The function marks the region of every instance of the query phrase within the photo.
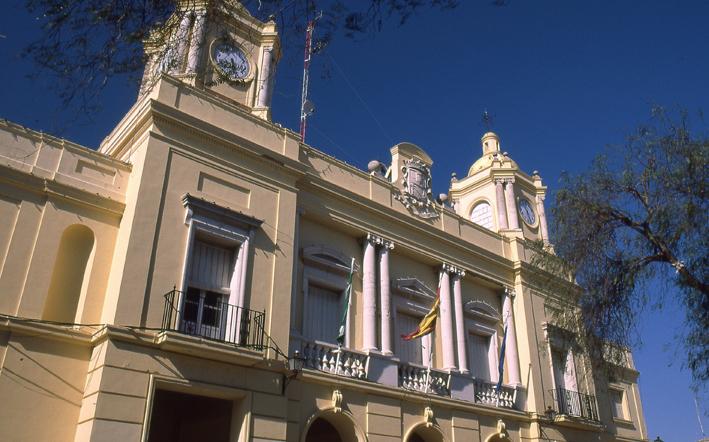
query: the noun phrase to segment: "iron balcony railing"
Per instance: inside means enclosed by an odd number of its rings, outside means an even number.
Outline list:
[[[175,331],[189,335],[198,336],[212,340],[231,343],[237,346],[260,350],[264,349],[264,334],[265,312],[261,312],[223,302],[216,296],[207,296],[191,293],[187,296],[183,291],[173,290],[164,295],[165,301],[162,329]]]
[[[595,396],[577,392],[561,388],[550,390],[556,409],[557,415],[563,415],[581,418],[598,423],[599,419]]]

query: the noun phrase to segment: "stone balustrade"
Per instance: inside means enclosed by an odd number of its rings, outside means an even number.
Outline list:
[[[458,373],[434,369],[429,370],[423,366],[406,363],[377,352],[368,353],[347,349],[341,349],[331,344],[307,341],[298,339],[296,346],[301,348],[305,368],[355,379],[364,380],[418,392],[446,397],[503,408],[513,409],[517,408],[517,388],[504,385],[497,392],[496,383],[479,379]]]
[[[424,367],[416,366],[404,363],[399,363],[399,386],[406,389],[427,393],[431,393],[442,396],[450,396],[449,381],[449,374],[433,369],[429,370]]]
[[[474,379],[475,402],[506,408],[514,408],[516,400],[516,391],[514,388],[503,385],[499,391],[497,391],[496,384],[484,380]]]
[[[305,367],[329,373],[357,379],[366,379],[367,354],[362,353],[346,349],[339,349],[335,346],[323,343],[309,342],[305,342],[302,346],[302,355],[305,359]]]

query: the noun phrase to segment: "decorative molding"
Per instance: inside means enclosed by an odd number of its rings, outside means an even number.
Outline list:
[[[410,160],[405,161],[402,167],[402,189],[401,193],[395,195],[395,199],[401,201],[407,209],[415,215],[425,219],[430,219],[439,217],[432,195],[432,188],[430,167],[415,156]]]
[[[323,245],[313,245],[302,248],[302,258],[305,263],[310,264],[328,271],[334,271],[338,273],[349,273],[349,269],[351,261],[351,257],[349,257],[337,250]],[[359,270],[355,263],[355,271]]]
[[[343,396],[340,390],[338,389],[337,389],[333,391],[332,396],[332,407],[333,411],[335,414],[343,412],[342,411],[342,406]]]
[[[489,436],[486,440],[486,442],[511,442],[510,436],[506,429],[506,425],[500,418],[497,422],[496,432]]]
[[[188,193],[183,196],[182,201],[184,207],[188,209],[187,220],[192,217],[194,213],[200,214],[214,220],[220,221],[230,225],[245,227],[249,230],[254,230],[259,228],[264,221],[249,215],[221,206],[207,200],[193,196]]]
[[[428,300],[428,301],[435,300],[436,293],[417,278],[413,277],[404,277],[402,278],[398,278],[393,282],[393,287],[397,292]]]
[[[394,245],[393,241],[388,240],[382,237],[372,233],[367,233],[366,240],[375,246],[380,246],[389,250],[394,250]]]
[[[427,428],[431,428],[434,424],[434,414],[433,410],[430,406],[426,406],[428,407],[425,407],[424,412],[425,425]]]
[[[513,300],[517,296],[516,291],[513,287],[507,286],[505,286],[504,289],[504,294]]]
[[[461,268],[451,264],[445,263],[443,263],[442,266],[443,271],[455,276],[460,277],[464,277],[466,272],[465,271],[465,270]]]
[[[464,307],[464,311],[475,315],[480,316],[488,320],[497,321],[501,319],[501,315],[499,311],[494,307],[485,301],[479,300],[472,300],[465,303]]]

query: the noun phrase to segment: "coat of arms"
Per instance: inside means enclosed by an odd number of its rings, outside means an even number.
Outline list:
[[[395,196],[395,198],[403,203],[405,207],[417,216],[428,219],[440,216],[435,209],[435,204],[432,197],[431,180],[431,175],[429,167],[418,158],[414,158],[405,162],[402,171],[402,185],[403,189],[401,194]]]

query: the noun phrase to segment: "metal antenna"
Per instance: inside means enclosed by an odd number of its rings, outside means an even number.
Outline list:
[[[322,11],[316,17],[308,22],[306,30],[306,35],[304,61],[304,68],[302,90],[300,117],[300,133],[302,141],[305,142],[306,129],[308,116],[314,112],[314,106],[308,99],[309,77],[309,70],[311,58],[313,53],[312,40],[315,24],[322,16]]]

